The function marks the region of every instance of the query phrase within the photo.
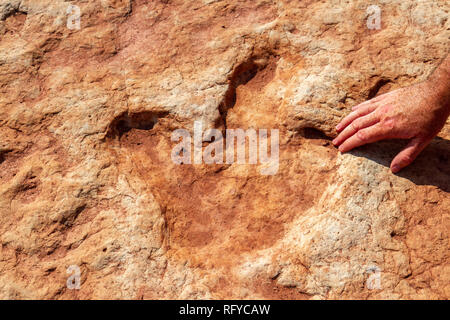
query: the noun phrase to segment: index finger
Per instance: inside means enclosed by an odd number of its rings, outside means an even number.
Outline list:
[[[361,130],[349,138],[339,146],[339,151],[343,153],[351,150],[355,148],[360,146],[378,141],[387,138],[386,132],[380,124],[378,123],[374,125]]]
[[[370,113],[376,109],[378,105],[374,104],[369,104],[359,109],[352,112],[343,119],[341,121],[336,127],[336,130],[339,132],[346,128],[346,127],[356,119],[362,116],[364,116]]]

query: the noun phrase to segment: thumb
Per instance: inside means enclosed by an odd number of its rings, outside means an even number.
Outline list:
[[[412,139],[404,149],[392,160],[390,168],[393,173],[396,173],[413,162],[416,158],[429,143],[432,140],[424,140],[426,139],[416,137]]]

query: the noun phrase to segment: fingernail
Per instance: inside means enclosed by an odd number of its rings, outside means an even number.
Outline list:
[[[339,124],[336,126],[336,130],[340,130],[342,126],[343,125]]]
[[[400,169],[401,168],[397,165],[395,165],[392,167],[392,171],[393,173],[397,173]]]
[[[337,139],[334,139],[332,142],[333,145],[336,145]]]

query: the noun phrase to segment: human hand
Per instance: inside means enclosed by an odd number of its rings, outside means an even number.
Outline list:
[[[396,173],[411,163],[439,132],[443,127],[450,112],[448,101],[442,98],[433,82],[427,81],[384,94],[362,103],[352,108],[352,112],[339,123],[336,129],[340,134],[333,140],[333,144],[339,147],[339,151],[346,152],[359,146],[385,139],[411,139],[408,144],[392,161],[390,167],[392,172]]]

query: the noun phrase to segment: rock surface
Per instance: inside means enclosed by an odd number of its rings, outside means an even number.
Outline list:
[[[372,144],[342,156],[328,142],[338,121],[355,104],[373,96],[425,79],[449,51],[450,23],[448,1],[375,1],[381,9],[381,30],[367,29],[368,1],[172,0],[89,0],[68,2],[60,0],[0,0],[0,298],[89,299],[237,298],[302,299],[450,299],[450,122],[413,165],[396,176],[389,172],[389,162],[405,143],[394,141]],[[200,120],[205,128],[263,128],[280,130],[279,172],[271,176],[259,175],[258,165],[175,165],[171,160],[171,132],[178,128],[192,129],[194,120]],[[69,3],[81,8],[81,29],[67,28]],[[80,290],[67,288],[68,266],[79,266],[81,278]]]

